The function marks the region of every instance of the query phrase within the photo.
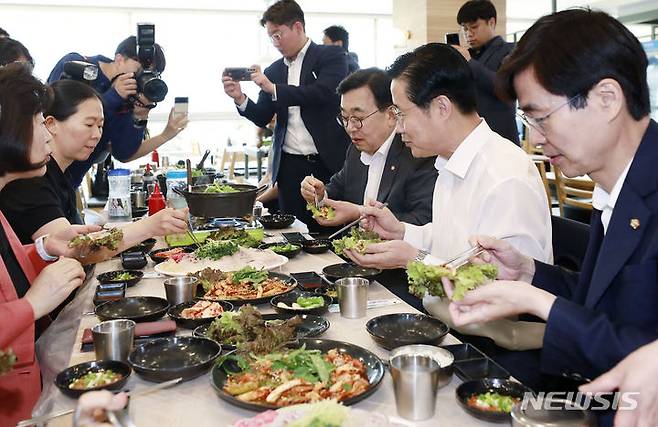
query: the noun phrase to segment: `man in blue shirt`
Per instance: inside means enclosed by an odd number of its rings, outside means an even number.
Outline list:
[[[67,61],[84,61],[99,66],[98,78],[89,83],[100,94],[103,101],[105,120],[101,139],[91,156],[85,161],[76,161],[65,171],[75,188],[79,186],[84,176],[94,163],[102,162],[109,153],[122,162],[133,160],[142,142],[149,110],[141,101],[149,102],[142,96],[134,106],[126,99],[137,94],[137,83],[134,76],[142,67],[137,54],[136,37],[132,36],[119,43],[113,60],[102,55],[92,56],[84,56],[77,53],[70,53],[60,59],[51,72],[48,84],[61,79],[64,65]],[[164,70],[166,63],[164,54],[160,46],[156,44],[154,66],[159,73]]]

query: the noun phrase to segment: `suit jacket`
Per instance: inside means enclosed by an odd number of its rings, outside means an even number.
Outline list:
[[[265,127],[276,113],[277,116],[272,151],[272,181],[276,183],[288,119],[288,106],[300,106],[302,120],[312,137],[321,160],[326,168],[333,174],[340,169],[345,159],[345,153],[350,139],[336,120],[339,111],[340,99],[336,92],[337,85],[347,74],[346,56],[343,49],[337,46],[317,45],[311,42],[303,60],[299,86],[287,85],[288,69],[282,58],[276,61],[263,71],[272,83],[276,84],[276,92],[277,100],[273,102],[271,94],[260,91],[257,102],[249,100],[245,111],[239,113],[261,127]]]
[[[565,374],[574,377],[594,378],[610,369],[635,349],[658,338],[658,169],[654,166],[658,154],[658,124],[652,120],[636,153],[614,208],[607,232],[604,237],[600,211],[595,210],[592,216],[590,237],[580,274],[539,263],[533,281],[535,285],[559,296],[551,309],[547,323],[541,360],[541,368],[543,372],[555,375]]]
[[[487,44],[482,53],[477,59],[472,55],[476,52],[471,52],[472,59],[468,62],[476,81],[477,99],[477,113],[485,119],[493,131],[519,145],[518,132],[515,117],[516,112],[515,103],[505,103],[494,94],[494,85],[495,75],[505,58],[513,48],[515,44],[505,42],[500,36],[496,36]]]
[[[396,134],[389,149],[378,192],[377,200],[381,202],[388,202],[389,208],[399,220],[417,225],[423,225],[431,221],[432,215],[432,201],[434,185],[437,177],[437,172],[434,166],[435,157],[417,159],[412,156],[411,150],[404,145],[399,134]],[[330,198],[362,205],[368,176],[368,167],[361,162],[360,157],[361,153],[352,145],[349,146],[343,168],[333,176],[327,185],[326,190]]]
[[[5,350],[11,348],[17,357],[17,363],[9,373],[0,378],[0,425],[15,425],[19,420],[29,418],[33,407],[39,397],[41,391],[40,372],[38,363],[35,356],[35,322],[34,313],[30,304],[24,299],[18,299],[12,280],[4,263],[0,257],[0,349]],[[31,284],[39,272],[46,264],[37,254],[33,244],[23,246],[2,214],[0,212],[0,223],[6,234],[18,262]]]

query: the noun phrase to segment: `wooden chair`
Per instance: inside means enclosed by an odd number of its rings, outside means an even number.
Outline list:
[[[544,161],[538,160],[534,160],[533,162],[537,168],[540,176],[542,180],[546,194],[549,210],[552,208],[552,203],[551,192],[549,184],[546,173],[546,169]]]
[[[587,211],[591,214],[592,206],[592,195],[595,183],[591,180],[579,178],[568,178],[562,175],[559,167],[553,165],[558,202],[561,216],[565,217],[565,207],[570,207]]]
[[[235,177],[235,165],[238,155],[243,155],[243,147],[236,147],[231,140],[231,138],[229,137],[226,144],[221,158],[220,165],[220,171],[223,173],[227,162],[229,163],[227,178],[232,181]]]

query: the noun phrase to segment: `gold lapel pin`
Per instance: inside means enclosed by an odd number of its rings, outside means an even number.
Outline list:
[[[635,218],[632,218],[630,221],[630,226],[633,230],[637,230],[640,226],[640,222],[639,219]]]
[[[391,165],[391,170],[394,171],[396,167],[393,165],[392,167]]]

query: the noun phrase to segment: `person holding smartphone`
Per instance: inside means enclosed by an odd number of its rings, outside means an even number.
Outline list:
[[[457,15],[457,22],[461,27],[468,46],[464,46],[446,41],[461,53],[468,62],[475,78],[478,102],[477,110],[479,115],[484,118],[493,131],[507,139],[519,145],[519,138],[515,115],[516,111],[514,102],[504,101],[497,97],[494,91],[494,78],[497,70],[513,48],[515,44],[506,42],[499,36],[495,34],[497,15],[495,7],[490,0],[470,0],[462,5]]]

